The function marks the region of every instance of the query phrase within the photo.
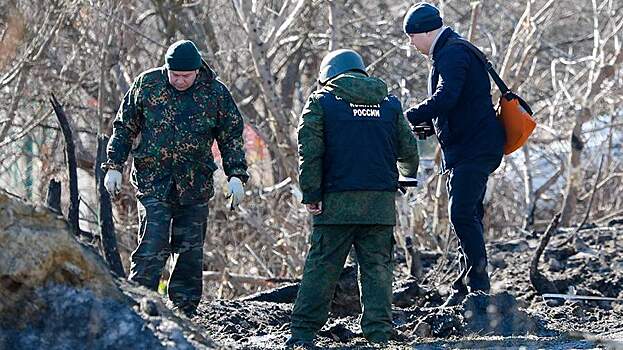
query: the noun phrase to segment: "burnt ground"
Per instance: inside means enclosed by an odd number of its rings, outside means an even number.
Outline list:
[[[492,295],[478,294],[470,295],[462,305],[451,308],[439,308],[454,272],[452,253],[447,260],[442,253],[422,252],[423,277],[421,283],[405,275],[404,259],[397,250],[397,271],[394,286],[394,302],[393,319],[397,329],[408,337],[407,341],[390,343],[381,348],[450,349],[464,348],[513,349],[562,349],[623,348],[623,302],[544,300],[529,283],[529,264],[540,239],[540,233],[525,233],[522,238],[493,242],[488,245],[492,283]],[[539,269],[556,287],[560,293],[623,298],[623,226],[583,229],[576,234],[571,230],[559,230],[553,237],[542,257]],[[276,290],[235,300],[221,300],[203,301],[193,321],[207,328],[211,337],[223,347],[254,349],[272,349],[281,347],[289,335],[288,322],[297,285],[288,285]],[[357,321],[359,306],[356,297],[355,268],[346,269],[338,288],[330,319],[317,338],[317,346],[324,348],[373,348],[362,336]],[[258,301],[275,300],[280,302]]]

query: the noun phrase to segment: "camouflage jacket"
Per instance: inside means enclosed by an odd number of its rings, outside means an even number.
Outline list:
[[[248,179],[243,140],[243,120],[228,89],[216,78],[215,73],[205,64],[190,89],[179,92],[169,84],[166,68],[162,67],[149,70],[140,74],[124,97],[122,104],[113,123],[113,133],[107,148],[108,161],[101,166],[105,169],[121,169],[131,150],[133,157],[132,182],[137,191],[137,197],[150,196],[165,200],[172,189],[181,203],[205,202],[214,195],[212,174],[217,168],[210,148],[216,139],[222,157],[224,172],[228,177],[237,176],[245,183]],[[138,145],[132,150],[133,141],[138,138]]]
[[[379,79],[359,73],[348,73],[337,76],[319,90],[311,94],[303,110],[298,131],[299,157],[299,181],[303,196],[303,203],[311,203],[322,201],[323,213],[313,217],[313,225],[326,224],[362,224],[395,225],[395,192],[371,191],[350,191],[326,193],[322,192],[324,141],[323,129],[324,111],[318,100],[319,93],[327,91],[352,103],[361,104],[377,104],[388,95],[387,85]],[[399,173],[404,176],[415,177],[418,169],[419,157],[417,142],[405,118],[401,116],[396,120],[398,133],[397,164]]]

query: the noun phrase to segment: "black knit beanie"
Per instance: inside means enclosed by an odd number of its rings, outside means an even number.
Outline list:
[[[432,31],[441,27],[443,23],[438,9],[434,6],[426,2],[422,2],[412,6],[408,11],[404,19],[403,24],[404,32],[407,34],[423,33]]]
[[[172,44],[168,49],[165,55],[165,62],[168,69],[175,71],[192,71],[200,68],[202,64],[201,56],[197,48],[193,42],[189,40],[181,40]]]

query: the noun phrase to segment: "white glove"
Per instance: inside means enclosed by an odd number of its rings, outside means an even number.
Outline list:
[[[228,183],[228,187],[227,198],[231,197],[230,209],[232,209],[238,205],[244,196],[244,190],[242,182],[239,178],[235,177],[231,177]]]
[[[117,196],[121,190],[122,174],[117,170],[111,169],[107,171],[104,180],[104,185],[106,189],[113,198]]]

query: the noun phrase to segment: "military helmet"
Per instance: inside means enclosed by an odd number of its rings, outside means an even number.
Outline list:
[[[338,75],[348,71],[354,70],[366,73],[366,68],[362,58],[356,51],[348,49],[341,49],[330,52],[326,55],[321,62],[318,80],[320,84],[324,84],[329,80]]]

